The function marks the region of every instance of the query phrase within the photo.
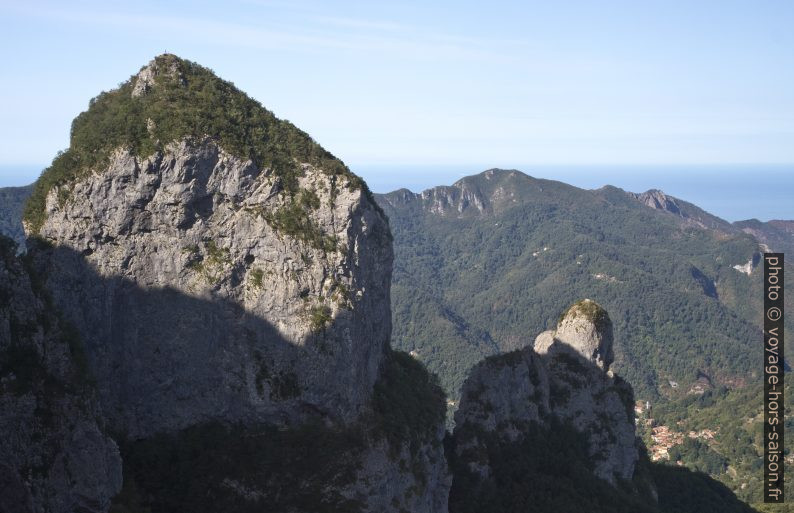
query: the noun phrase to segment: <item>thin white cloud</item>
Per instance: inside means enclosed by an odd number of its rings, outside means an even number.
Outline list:
[[[319,22],[330,25],[341,27],[382,31],[401,32],[414,31],[415,28],[407,25],[390,22],[364,19],[326,16],[321,16],[316,18]]]
[[[317,52],[333,49],[364,53],[390,53],[400,57],[424,60],[441,58],[454,59],[508,59],[503,49],[497,48],[501,44],[516,44],[518,41],[495,41],[420,30],[409,26],[387,22],[335,17],[315,17],[313,22],[303,17],[304,23],[280,21],[277,29],[272,21],[258,25],[167,15],[149,15],[71,8],[67,9],[56,6],[33,6],[17,4],[9,9],[24,16],[40,17],[95,26],[124,28],[145,34],[151,38],[161,33],[170,40],[199,38],[217,44],[259,49],[284,49]],[[360,30],[343,30],[354,27]]]

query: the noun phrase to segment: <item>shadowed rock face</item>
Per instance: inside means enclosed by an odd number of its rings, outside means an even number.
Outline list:
[[[380,420],[370,411],[349,425],[338,425],[333,414],[298,400],[295,379],[270,363],[276,354],[288,361],[313,358],[313,352],[329,353],[322,345],[333,339],[318,336],[299,346],[282,337],[269,323],[228,301],[184,295],[172,288],[144,288],[123,277],[102,278],[86,261],[86,255],[63,247],[43,248],[32,248],[39,262],[69,262],[85,283],[111,291],[119,306],[110,314],[120,318],[126,310],[138,309],[147,315],[145,325],[120,325],[113,341],[139,341],[143,355],[118,349],[117,384],[103,383],[140,394],[125,396],[129,413],[120,418],[133,427],[150,415],[150,404],[161,408],[177,390],[185,403],[172,402],[175,417],[185,413],[179,407],[194,407],[188,399],[216,399],[218,391],[195,379],[198,373],[219,389],[240,367],[229,365],[246,349],[254,352],[250,363],[255,394],[281,407],[263,421],[245,410],[248,390],[241,390],[236,403],[210,403],[219,409],[188,427],[146,436],[121,433],[125,491],[114,502],[121,507],[137,507],[128,490],[138,490],[152,511],[178,511],[190,504],[191,512],[261,511],[262,504],[278,504],[277,511],[445,512],[449,483],[443,452],[443,393],[437,389],[437,421],[423,423],[421,439],[386,440],[379,432]],[[79,337],[63,341],[57,317],[31,289],[30,281],[11,248],[0,262],[0,491],[1,512],[105,512],[121,486],[121,459],[115,443],[104,432],[103,412],[99,407],[88,374],[92,356],[83,354]],[[134,379],[135,374],[164,375],[160,389]],[[252,340],[235,341],[224,332],[243,327],[252,334]],[[387,383],[402,390],[416,385],[414,380],[400,383],[399,372]],[[408,405],[381,401],[380,415]],[[421,365],[402,355],[417,366],[413,372],[429,380]],[[291,407],[297,418],[276,416]],[[326,333],[334,333],[336,319],[325,325]],[[145,356],[148,347],[154,347],[157,358]],[[187,321],[169,318],[175,311]],[[76,355],[89,357],[85,367]],[[192,493],[199,487],[206,495]]]
[[[123,491],[114,499],[121,508],[173,512],[192,499],[192,511],[253,511],[270,502],[287,511],[407,511],[444,513],[449,484],[442,444],[444,400],[440,390],[407,432],[394,422],[412,408],[391,415],[400,398],[382,392],[382,381],[395,361],[389,350],[392,247],[388,221],[359,178],[304,134],[196,64],[164,54],[118,89],[99,96],[76,121],[70,148],[38,180],[25,219],[31,264],[58,313],[73,327],[82,352],[85,373],[95,382],[97,418],[119,437],[125,468]],[[104,472],[89,450],[90,444],[114,443],[77,425],[81,465]],[[117,470],[105,472],[114,479],[85,511],[106,511],[118,487]],[[397,371],[390,379],[402,391],[415,386]],[[66,491],[89,497],[78,480]],[[429,381],[421,365],[411,376]]]
[[[28,185],[23,187],[4,187],[0,188],[0,234],[7,236],[14,240],[21,248],[24,248],[25,236],[21,220],[23,208],[26,201],[32,191],[32,186]]]
[[[141,398],[129,397],[130,426],[148,415],[149,402],[166,401],[175,387],[186,397],[212,398],[214,391],[186,381],[196,371],[222,381],[232,369],[222,367],[241,346],[234,346],[218,327],[243,326],[259,336],[254,357],[256,393],[296,409],[305,421],[274,416],[266,422],[240,414],[241,403],[221,405],[212,415],[187,427],[143,437],[121,433],[125,489],[139,490],[153,511],[173,511],[189,504],[191,511],[249,511],[271,503],[290,511],[405,511],[445,512],[449,483],[443,453],[443,394],[437,422],[424,425],[421,442],[391,442],[380,436],[371,412],[348,426],[332,425],[334,419],[321,410],[294,400],[290,378],[272,367],[265,373],[272,354],[282,354],[292,360],[309,357],[323,338],[296,348],[266,322],[225,301],[186,296],[172,289],[145,289],[117,276],[106,282],[84,263],[86,256],[64,248],[50,248],[59,261],[73,261],[87,282],[114,288],[126,301],[121,308],[145,308],[150,322],[134,329],[158,341],[160,361],[142,359],[127,353],[118,369],[120,388],[140,387]],[[8,417],[0,413],[0,455],[15,465],[9,470],[0,466],[0,482],[7,483],[9,497],[33,498],[31,508],[11,511],[42,511],[42,503],[52,511],[73,511],[73,504],[89,504],[79,511],[106,511],[121,484],[121,459],[115,443],[102,432],[102,415],[90,385],[65,394],[44,374],[39,388],[16,399],[17,375],[27,377],[24,358],[9,371],[3,365],[0,398]],[[60,376],[56,384],[68,391],[80,384],[66,342],[48,345],[44,353]],[[127,380],[129,375],[147,371],[146,367],[172,374],[164,393]],[[220,342],[194,337],[189,327],[160,316],[159,311],[190,313],[192,324],[217,336]],[[18,290],[7,290],[0,278],[0,296],[21,307],[26,299]],[[19,340],[16,317],[11,317],[11,333],[0,332],[2,345]],[[29,483],[25,477],[31,464],[46,476]],[[127,491],[115,499],[123,507],[135,507]],[[41,331],[36,317],[24,319],[25,325]],[[387,402],[383,407],[387,413],[397,406]],[[208,496],[191,493],[199,486]],[[6,353],[0,348],[0,360],[6,364]],[[179,367],[190,360],[186,373]],[[332,333],[334,320],[326,328]],[[76,352],[82,346],[76,338]],[[399,386],[415,386],[411,381]],[[50,415],[58,419],[54,426]]]
[[[102,400],[113,427],[132,436],[145,436],[163,430],[177,429],[212,418],[295,421],[307,410],[318,410],[343,423],[356,419],[368,401],[390,333],[389,292],[392,252],[387,222],[360,189],[354,189],[345,177],[332,177],[306,164],[299,182],[301,196],[296,200],[282,192],[280,179],[246,161],[225,153],[213,140],[175,142],[164,151],[143,159],[118,150],[104,172],[89,175],[70,185],[67,200],[61,201],[56,187],[47,198],[47,218],[38,234],[55,247],[35,252],[55,302],[83,337]],[[191,296],[224,305],[207,312],[188,301]],[[157,303],[135,291],[162,290]],[[260,330],[244,319],[259,319],[272,328]]]
[[[58,318],[46,306],[44,299],[32,286],[30,277],[14,254],[15,248],[8,240],[0,236],[0,511],[11,513],[54,512],[107,512],[111,499],[121,488],[121,459],[115,442],[106,434],[95,395],[87,382],[73,340]]]
[[[556,332],[544,332],[537,338],[535,346],[487,359],[473,369],[462,389],[461,403],[456,416],[455,442],[457,456],[465,461],[472,448],[484,443],[476,433],[484,433],[506,443],[520,442],[534,426],[543,429],[559,424],[571,427],[586,440],[586,454],[580,454],[582,459],[593,462],[593,475],[612,484],[633,479],[638,458],[638,442],[636,438],[633,413],[633,394],[630,386],[607,370],[612,361],[612,339],[611,322],[605,311],[594,302],[586,299],[572,306],[561,319]],[[487,479],[491,473],[490,462],[475,458],[467,461],[468,469]]]

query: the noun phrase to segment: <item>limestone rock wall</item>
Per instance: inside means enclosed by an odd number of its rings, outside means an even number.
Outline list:
[[[144,436],[162,430],[172,430],[214,418],[290,422],[317,411],[341,422],[353,421],[367,404],[391,327],[389,300],[392,251],[387,221],[360,188],[354,188],[344,176],[333,176],[304,164],[297,197],[286,194],[282,181],[269,171],[226,153],[214,141],[175,141],[164,152],[140,159],[120,148],[106,169],[86,175],[70,185],[52,189],[47,199],[47,218],[39,235],[53,247],[35,251],[38,265],[46,273],[47,285],[58,308],[76,326],[85,343],[90,368],[97,381],[102,402],[113,426],[132,436]]]
[[[435,439],[414,448],[407,443],[395,449],[373,434],[371,401],[391,332],[390,289],[392,250],[387,220],[362,188],[343,175],[332,175],[305,163],[292,190],[270,170],[229,154],[212,140],[185,140],[170,143],[164,151],[143,159],[121,149],[114,153],[107,168],[86,174],[70,184],[53,188],[47,197],[46,218],[30,254],[56,307],[75,328],[85,350],[86,369],[94,379],[103,414],[111,428],[129,441],[149,439],[160,432],[179,437],[182,430],[212,422],[241,423],[254,431],[263,425],[300,429],[303,422],[320,422],[332,430],[357,425],[369,442],[345,463],[359,470],[344,484],[327,482],[326,492],[347,497],[365,511],[445,513],[449,479],[443,449],[444,423],[439,423]],[[241,500],[255,502],[270,493],[264,483],[229,481],[226,492],[238,490]],[[317,464],[328,466],[325,455],[317,454]]]
[[[0,238],[0,302],[0,511],[7,513],[70,513],[76,511],[90,513],[107,511],[112,497],[120,490],[122,478],[121,460],[116,444],[107,434],[96,399],[81,367],[80,352],[68,330],[47,307],[44,298],[33,288],[30,277],[14,253],[15,249],[8,239]]]
[[[611,322],[601,307],[588,299],[571,307],[561,319],[556,331],[545,332],[538,336],[534,346],[488,359],[475,367],[463,387],[460,406],[456,416],[456,448],[459,457],[465,457],[482,442],[470,434],[481,432],[495,434],[507,442],[518,441],[528,430],[530,425],[549,426],[552,419],[572,426],[587,438],[588,453],[585,457],[594,463],[594,475],[613,484],[632,479],[639,456],[633,416],[633,394],[630,386],[608,369],[612,361],[612,337]],[[489,474],[489,461],[475,458],[468,462],[469,469],[486,478]]]

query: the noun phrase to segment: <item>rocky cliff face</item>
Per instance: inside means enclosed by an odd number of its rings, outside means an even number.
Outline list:
[[[37,183],[26,211],[25,225],[31,240],[30,258],[57,310],[74,329],[85,357],[85,370],[94,382],[102,419],[119,438],[125,469],[124,489],[116,501],[126,507],[146,506],[158,511],[187,507],[202,511],[276,504],[288,511],[316,511],[320,504],[355,511],[445,511],[448,481],[443,452],[443,399],[429,407],[439,413],[409,432],[388,431],[391,404],[375,393],[389,369],[391,240],[387,219],[358,178],[310,139],[198,65],[168,55],[157,58],[121,87],[98,97],[74,123],[71,149],[58,157]],[[113,482],[93,508],[104,512],[118,485],[118,474],[108,473]],[[199,485],[212,499],[192,503],[194,496],[181,494]],[[179,462],[186,476],[175,476],[165,461]],[[178,481],[209,462],[210,467],[184,482]],[[239,463],[231,468],[224,464],[230,457]],[[428,375],[422,368],[414,378]]]
[[[642,193],[626,192],[628,196],[650,208],[671,214],[677,217],[683,226],[714,230],[724,234],[735,234],[739,231],[732,225],[726,221],[703,210],[695,205],[669,195],[658,189],[652,189]]]
[[[68,328],[47,308],[45,296],[35,290],[27,271],[15,255],[15,245],[0,236],[0,511],[11,513],[55,512],[59,513],[107,511],[112,497],[121,489],[121,460],[116,444],[107,434],[95,396],[86,378],[81,355]]]
[[[733,222],[733,226],[752,236],[760,242],[760,251],[780,252],[789,253],[794,251],[794,221],[778,220],[771,220],[767,222],[763,222],[755,219]]]
[[[534,349],[546,363],[549,372],[550,386],[556,392],[555,404],[550,411],[561,420],[571,422],[578,431],[589,433],[589,455],[595,462],[595,475],[614,484],[619,480],[632,480],[638,456],[638,445],[635,435],[633,408],[634,404],[631,386],[608,370],[614,359],[612,323],[606,311],[592,300],[586,299],[571,306],[563,315],[558,323],[556,330],[543,332],[536,339]]]
[[[607,373],[614,360],[612,324],[607,312],[599,305],[588,298],[574,304],[560,317],[556,330],[551,330],[541,333],[535,341],[534,350],[540,354],[547,354],[558,350],[567,351],[573,350],[588,363],[596,365],[600,369]]]
[[[452,494],[455,503],[473,494],[500,487],[506,477],[503,459],[508,453],[528,451],[516,465],[535,464],[554,456],[543,454],[543,445],[553,447],[562,444],[558,457],[571,469],[586,461],[589,474],[615,486],[632,483],[639,454],[633,415],[633,396],[630,386],[608,370],[612,360],[612,332],[609,317],[595,302],[584,300],[574,305],[561,317],[556,330],[542,333],[535,342],[535,346],[487,359],[475,367],[464,384],[454,432],[456,473]],[[533,488],[532,475],[526,475],[526,487]],[[543,471],[554,474],[555,469]]]
[[[279,162],[264,145],[258,163],[223,147],[224,134],[215,137],[186,134],[165,143],[155,127],[165,123],[162,107],[152,106],[160,94],[187,94],[184,105],[166,104],[176,117],[204,98],[206,89],[226,86],[218,78],[170,55],[155,59],[112,96],[106,109],[121,108],[130,102],[148,110],[140,119],[155,144],[153,154],[143,155],[126,146],[105,150],[108,156],[91,170],[77,169],[42,193],[40,220],[27,226],[52,247],[35,252],[56,305],[79,331],[108,416],[114,428],[136,438],[213,419],[291,422],[317,410],[337,421],[350,422],[362,412],[369,399],[390,333],[389,295],[392,249],[387,221],[365,192],[365,187],[349,171],[328,169],[342,164],[332,158],[318,161],[299,151],[300,145],[312,144],[306,135],[285,150]],[[197,116],[246,100],[241,93],[233,90],[200,106]],[[290,140],[289,127],[269,118],[272,136]],[[205,130],[233,130],[209,115]]]
[[[406,189],[402,189],[386,194],[378,195],[379,201],[397,208],[414,208],[444,217],[462,217],[492,214],[501,211],[515,203],[543,190],[544,181],[529,177],[518,171],[512,170],[490,169],[478,175],[462,178],[450,186],[440,186],[429,189],[417,194]]]
[[[682,215],[681,209],[679,207],[675,198],[667,196],[663,191],[654,189],[641,193],[629,193],[631,197],[651,208],[658,210],[663,210],[678,215]]]
[[[14,240],[21,248],[24,248],[25,236],[21,221],[22,213],[25,203],[31,193],[32,187],[30,185],[22,187],[8,187],[0,188],[0,234],[7,236]]]
[[[145,159],[121,150],[114,154],[107,169],[70,184],[69,199],[59,203],[57,187],[47,197],[47,217],[38,234],[54,247],[37,252],[37,258],[47,269],[47,286],[59,308],[81,334],[102,399],[114,427],[136,437],[176,429],[215,417],[230,420],[296,420],[314,410],[346,422],[356,419],[369,400],[390,331],[389,290],[391,247],[387,223],[365,196],[344,178],[335,179],[307,164],[299,180],[299,200],[283,194],[281,180],[250,162],[230,155],[210,139],[195,142],[180,141]],[[300,225],[295,232],[284,227],[293,216]]]

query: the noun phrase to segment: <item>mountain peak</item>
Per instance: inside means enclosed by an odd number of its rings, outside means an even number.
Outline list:
[[[484,184],[490,182],[502,182],[506,180],[514,180],[519,179],[528,180],[532,180],[532,177],[516,169],[510,169],[492,168],[474,175],[466,176],[453,183],[452,187],[461,187],[468,183],[473,183]]]
[[[655,209],[670,212],[674,214],[681,215],[681,211],[677,203],[675,198],[667,196],[662,190],[656,189],[650,189],[647,191],[639,194],[631,193],[633,197],[645,205]]]
[[[650,208],[676,216],[682,220],[684,225],[706,229],[713,229],[725,233],[736,233],[736,229],[728,222],[690,203],[667,194],[659,189],[650,189],[642,193],[625,192],[629,197]]]
[[[466,176],[449,185],[433,187],[418,194],[395,191],[379,196],[385,205],[404,206],[410,204],[436,215],[451,217],[460,217],[490,215],[504,211],[515,206],[543,203],[551,205],[566,201],[572,197],[579,199],[586,191],[557,181],[535,178],[515,169],[492,168],[477,174]]]
[[[310,165],[330,175],[345,175],[356,189],[364,185],[342,162],[317,144],[310,136],[287,121],[279,119],[270,111],[228,82],[215,75],[210,69],[171,54],[164,54],[156,57],[117,89],[105,92],[90,101],[89,108],[73,121],[69,148],[54,159],[52,165],[43,172],[26,207],[25,218],[28,233],[36,234],[46,218],[46,200],[50,191],[57,187],[61,199],[69,196],[70,185],[78,178],[106,167],[112,154],[119,149],[128,150],[132,156],[144,158],[163,151],[166,146],[174,141],[211,139],[226,152],[242,159],[252,161],[257,168],[265,169],[281,179],[284,190],[293,196],[297,191],[297,178],[303,173],[302,164]]]
[[[574,351],[590,362],[607,371],[614,360],[612,323],[605,309],[593,300],[589,299],[584,299],[573,304],[561,315],[557,325],[556,331],[546,331],[538,336],[534,345],[535,350],[541,354],[565,349]],[[555,344],[558,340],[562,345]]]
[[[140,70],[136,76],[133,88],[131,93],[132,97],[139,97],[147,93],[155,85],[157,76],[160,75],[164,76],[171,80],[176,80],[185,85],[181,70],[182,66],[188,62],[173,54],[165,53],[156,57]]]

